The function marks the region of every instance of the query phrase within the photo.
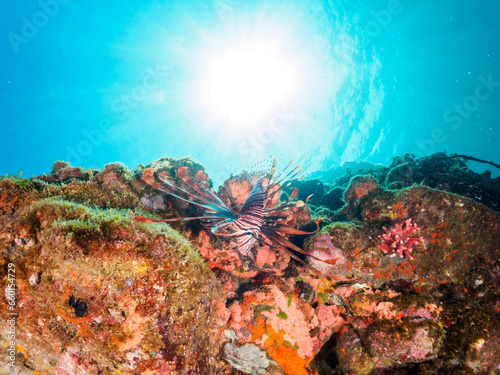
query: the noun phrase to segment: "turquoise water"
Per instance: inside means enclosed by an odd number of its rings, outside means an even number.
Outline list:
[[[101,167],[109,162],[120,161],[132,168],[164,156],[192,156],[205,165],[216,183],[269,155],[300,162],[310,171],[327,169],[352,160],[388,164],[392,157],[408,152],[421,156],[440,151],[470,155],[499,163],[500,115],[500,2],[496,1],[360,1],[255,1],[226,0],[171,2],[149,1],[3,0],[0,6],[0,119],[1,175],[22,173],[28,177],[50,172],[54,160],[66,160],[83,167]],[[294,77],[287,93],[260,113],[253,110],[237,119],[218,108],[210,98],[214,61],[232,53],[267,48]],[[265,84],[272,76],[257,82],[260,97],[271,91]]]

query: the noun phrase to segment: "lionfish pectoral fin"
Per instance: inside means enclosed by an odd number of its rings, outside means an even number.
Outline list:
[[[207,217],[208,216],[187,217],[170,218],[166,219],[156,219],[150,218],[143,216],[137,216],[133,217],[133,212],[131,211],[130,210],[129,215],[130,219],[136,222],[141,223],[154,223],[165,222],[186,221],[200,219],[206,219]]]
[[[206,192],[198,188],[194,183],[189,176],[187,170],[189,169],[186,167],[182,167],[177,170],[177,172],[179,176],[182,180],[199,194],[199,195],[208,200],[212,200],[213,198],[210,194],[209,192]]]
[[[280,249],[286,252],[294,259],[303,264],[308,268],[314,272],[320,275],[326,276],[339,281],[352,281],[356,279],[355,277],[350,278],[346,278],[335,275],[322,272],[318,270],[312,266],[308,263],[299,258],[288,249],[292,249],[297,252],[304,255],[321,262],[325,263],[323,260],[303,250],[285,238],[276,233],[267,233],[268,237],[273,240],[282,245],[284,247],[280,247]]]
[[[319,218],[321,219],[316,220],[315,224],[317,225],[317,229],[315,231],[309,232],[300,230],[290,227],[282,225],[277,225],[273,226],[273,230],[283,233],[293,235],[308,235],[317,233],[320,229],[319,224],[323,219]]]
[[[154,173],[154,169],[150,168],[148,168],[143,171],[143,178],[148,184],[157,189],[161,189],[162,188],[162,184],[155,182]]]
[[[228,217],[229,216],[233,217],[236,214],[229,208],[212,192],[207,187],[207,191],[204,191],[195,186],[193,182],[189,177],[187,171],[187,167],[180,167],[178,171],[179,176],[185,184],[192,188],[196,192],[194,193],[175,185],[168,180],[168,174],[165,170],[158,173],[158,179],[163,183],[156,183],[154,175],[155,171],[151,168],[148,168],[143,171],[143,179],[151,186],[163,192],[187,203],[196,205],[211,213],[220,213],[220,216]],[[187,195],[189,200],[177,194],[180,192]],[[168,186],[171,190],[166,189],[164,185]]]
[[[131,210],[129,214],[130,219],[136,222],[141,223],[152,223],[161,222],[164,220],[150,218],[143,216],[138,216],[132,217],[133,213]]]

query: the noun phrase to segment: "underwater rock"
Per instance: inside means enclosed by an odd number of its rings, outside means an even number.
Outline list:
[[[332,210],[335,211],[343,207],[344,205],[344,199],[343,201],[344,193],[344,189],[343,189],[339,187],[332,187],[329,191],[322,196],[320,203],[323,206],[327,207]]]
[[[120,163],[113,163],[105,165],[104,169],[96,174],[93,179],[100,186],[107,190],[111,190],[117,192],[122,192],[133,193],[133,189],[131,188],[130,184],[134,179],[134,175],[132,171],[127,168],[124,164]]]
[[[204,374],[212,373],[220,345],[219,340],[221,287],[203,260],[177,232],[165,226],[148,226],[133,224],[127,217],[127,211],[97,209],[73,203],[60,198],[48,198],[29,204],[25,200],[13,211],[1,215],[2,285],[5,289],[7,264],[12,264],[16,271],[15,277],[16,291],[15,299],[16,325],[15,337],[17,356],[14,363],[16,371],[26,368],[48,374],[122,372],[184,374],[188,370]],[[1,181],[0,186],[2,197],[14,192],[17,186],[9,181]],[[0,346],[5,351],[9,343],[6,336],[2,335]],[[7,301],[3,298],[0,303],[3,311],[9,311]],[[4,361],[1,372],[10,372],[8,364]]]
[[[387,364],[392,362],[400,365],[407,363],[419,363],[436,357],[443,343],[444,335],[444,331],[437,322],[421,317],[403,317],[399,320],[380,320],[370,325],[365,332],[364,342],[371,356],[377,363],[384,362]]]
[[[436,357],[443,343],[444,331],[438,323],[424,319],[411,319],[404,318],[394,321],[387,321],[381,320],[374,323],[365,329],[359,329],[349,334],[342,333],[351,339],[341,338],[337,350],[340,357],[347,353],[341,361],[344,369],[348,369],[357,374],[363,373],[367,365],[377,369],[389,369],[409,363],[417,363],[430,360]],[[354,351],[349,347],[359,339],[363,344]],[[359,362],[361,358],[365,359],[360,366]]]
[[[73,179],[74,180],[88,180],[91,176],[92,171],[86,170],[82,168],[78,167],[72,167],[69,163],[62,161],[58,161],[53,164],[52,172],[47,176],[45,174],[36,178],[46,182],[61,182]]]
[[[413,187],[396,192],[381,192],[370,195],[359,203],[354,222],[331,224],[307,241],[307,248],[311,249],[317,238],[320,244],[328,234],[332,244],[344,254],[357,284],[337,288],[333,286],[318,293],[320,297],[333,292],[342,297],[354,320],[350,322],[355,331],[343,327],[339,336],[330,338],[336,341],[334,353],[320,353],[319,357],[333,357],[338,359],[338,371],[355,374],[379,373],[401,371],[408,366],[454,371],[461,367],[477,373],[500,366],[500,357],[490,349],[498,343],[497,323],[499,318],[498,309],[500,297],[498,293],[498,278],[500,274],[500,215],[466,198],[425,187]],[[383,228],[402,228],[409,219],[418,224],[419,243],[414,244],[412,258],[391,257],[379,248],[385,240]],[[484,311],[476,315],[471,334],[466,332],[470,327],[472,311]],[[389,335],[384,332],[399,332],[407,336]],[[460,340],[455,339],[455,331],[462,332]],[[470,322],[468,326],[459,326],[464,321]],[[395,289],[391,292],[388,286]]]
[[[439,306],[439,302],[430,298],[421,296],[400,294],[390,290],[385,291],[365,289],[358,292],[345,300],[350,307],[354,319],[341,329],[338,336],[332,336],[333,345],[327,343],[318,355],[318,360],[335,357],[339,367],[338,371],[350,374],[391,373],[405,366],[432,361],[443,348],[445,334],[443,308]],[[322,366],[318,363],[313,363],[315,367]]]
[[[349,272],[361,280],[377,287],[387,282],[401,279],[411,283],[416,291],[435,289],[445,283],[452,283],[456,286],[466,287],[469,283],[467,275],[481,268],[497,273],[498,262],[500,219],[498,214],[477,203],[465,198],[424,187],[413,187],[399,192],[374,194],[364,200],[358,207],[354,222],[332,224],[324,228],[316,237],[327,233],[330,237],[332,244],[347,257]],[[383,228],[402,228],[410,217],[414,223],[418,223],[418,243],[413,244],[412,259],[391,256],[378,248],[387,240],[379,237],[387,233]],[[307,248],[312,249],[314,236],[307,241]],[[487,281],[489,276],[483,276]]]
[[[500,197],[498,193],[500,189],[500,177],[491,178],[491,172],[487,170],[483,173],[474,173],[468,166],[468,160],[479,161],[479,159],[462,155],[447,155],[441,152],[417,159],[411,154],[406,154],[402,156],[394,157],[390,166],[386,167],[372,165],[365,168],[365,162],[353,163],[352,171],[348,168],[344,174],[337,173],[344,167],[337,167],[330,171],[312,173],[314,177],[332,183],[342,189],[347,189],[349,180],[356,175],[361,176],[371,176],[375,178],[379,186],[385,189],[401,189],[417,184],[424,184],[429,187],[446,191],[470,198],[500,212]],[[336,178],[332,179],[332,171],[335,172]],[[327,203],[323,201],[323,205],[329,207]],[[490,162],[482,161],[489,164]]]
[[[448,331],[444,344],[445,351],[442,354],[446,367],[450,372],[459,369],[457,368],[467,369],[469,373],[491,374],[496,372],[500,365],[500,353],[498,349],[500,345],[500,314],[498,313],[500,305],[498,295],[489,297],[489,304],[482,301],[478,304],[465,300],[459,302],[451,305],[446,315],[444,324]]]
[[[224,345],[224,359],[230,363],[232,367],[251,375],[262,375],[267,373],[266,369],[269,367],[270,363],[266,356],[265,352],[255,345],[253,344],[245,344],[240,347],[235,346],[231,342]]]
[[[245,173],[233,177],[233,175],[223,183],[219,189],[219,194],[226,205],[232,209],[236,212],[240,210],[243,204],[250,193],[253,187],[250,181],[250,177]]]
[[[349,187],[345,190],[344,195],[345,206],[342,210],[345,215],[349,217],[355,215],[360,204],[362,200],[375,193],[380,189],[375,179],[371,176],[357,176],[352,178],[350,182]]]
[[[347,374],[359,375],[370,374],[374,368],[375,364],[375,361],[367,352],[360,337],[356,331],[348,328],[349,327],[344,327],[341,331],[338,338],[337,350],[340,354],[338,355],[334,354],[330,354],[330,356],[335,357],[338,361],[340,368],[337,370]]]
[[[474,173],[468,166],[468,160],[479,161],[479,159],[462,155],[447,155],[441,152],[417,159],[411,154],[394,157],[390,166],[370,165],[364,162],[352,162],[346,169],[347,163],[341,167],[334,168],[328,171],[311,173],[313,178],[318,178],[325,182],[331,183],[336,188],[345,191],[350,184],[350,180],[356,176],[372,176],[381,188],[388,189],[403,189],[416,184],[420,184],[461,195],[472,199],[500,212],[500,196],[498,192],[500,188],[500,177],[491,178],[491,172],[487,170],[482,173]],[[337,204],[332,204],[325,200],[326,193],[320,204],[333,210],[338,210]],[[482,161],[489,164],[490,162]]]
[[[412,184],[415,180],[417,174],[416,169],[416,163],[412,162],[401,164],[391,168],[387,175],[385,180],[385,184],[387,188],[392,189],[406,187]]]
[[[323,343],[337,330],[344,324],[344,319],[340,316],[338,307],[319,304],[315,309],[310,303],[316,300],[312,287],[303,280],[295,280],[294,288],[278,279],[265,279],[259,286],[245,292],[229,307],[230,315],[228,325],[235,333],[240,343],[253,343],[266,351],[267,355],[281,367],[285,374],[309,374],[308,365]]]

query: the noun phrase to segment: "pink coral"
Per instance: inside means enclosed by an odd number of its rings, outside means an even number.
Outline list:
[[[378,248],[385,253],[390,253],[392,256],[399,255],[402,259],[405,254],[411,261],[413,258],[410,253],[413,251],[413,245],[423,241],[422,237],[414,237],[413,234],[420,229],[416,224],[411,224],[411,218],[406,221],[402,225],[398,224],[389,231],[384,226],[383,228],[388,232],[378,237],[384,240]]]

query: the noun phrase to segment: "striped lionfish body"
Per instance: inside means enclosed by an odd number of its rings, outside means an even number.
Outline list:
[[[144,170],[143,177],[146,182],[153,187],[190,204],[197,205],[201,213],[201,216],[160,219],[154,219],[141,216],[133,217],[130,211],[130,219],[142,223],[181,221],[199,219],[204,226],[217,236],[230,237],[235,238],[236,248],[243,255],[250,256],[255,243],[264,244],[287,252],[291,257],[304,264],[316,272],[340,280],[350,280],[318,271],[305,262],[290,250],[300,253],[321,261],[292,243],[285,235],[306,235],[316,233],[319,229],[319,219],[316,223],[317,229],[313,232],[305,232],[282,224],[290,217],[293,208],[305,206],[303,201],[293,202],[298,193],[298,189],[294,188],[288,200],[283,203],[277,203],[282,190],[301,178],[299,166],[290,169],[291,162],[281,171],[275,174],[277,161],[276,158],[270,172],[254,181],[254,187],[238,213],[230,209],[216,194],[214,190],[209,187],[206,176],[200,171],[196,174],[202,185],[197,186],[188,175],[186,166],[178,169],[178,174],[185,184],[187,188],[182,188],[173,184],[169,180],[166,172],[158,172],[158,178],[162,183],[155,182],[154,169],[149,168]],[[179,193],[186,194],[188,198],[181,197]],[[307,207],[308,197],[305,204]]]

